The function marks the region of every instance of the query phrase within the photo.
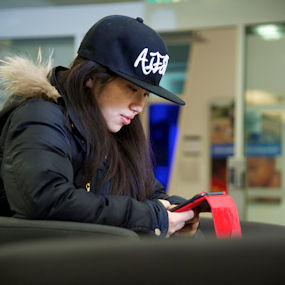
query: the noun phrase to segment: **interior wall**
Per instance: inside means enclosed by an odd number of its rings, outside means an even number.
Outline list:
[[[132,3],[114,3],[87,5],[63,6],[40,7],[12,9],[4,9],[0,10],[0,39],[23,38],[33,38],[73,36],[77,36],[81,39],[89,28],[97,21],[105,16],[116,14],[144,18],[145,11],[143,2],[134,2]]]
[[[284,21],[285,1],[283,0],[211,0],[188,0],[173,3],[147,4],[145,6],[146,11],[145,16],[145,21],[154,28],[161,31],[169,31],[201,29],[205,29],[213,27],[223,27],[231,25],[241,25],[245,24],[280,21]]]
[[[189,59],[187,78],[183,94],[184,99],[186,102],[186,107],[182,108],[179,119],[180,127],[175,160],[172,167],[172,175],[170,181],[169,193],[172,194],[180,195],[186,198],[191,197],[195,194],[202,191],[209,191],[209,181],[210,177],[209,172],[210,158],[209,107],[211,103],[220,100],[225,100],[234,99],[235,93],[235,74],[236,52],[236,29],[233,27],[201,30],[199,32],[202,41],[193,43]],[[194,145],[190,145],[189,137],[195,137]]]

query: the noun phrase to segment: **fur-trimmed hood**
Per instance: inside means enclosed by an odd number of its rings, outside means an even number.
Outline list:
[[[68,116],[75,127],[82,136],[85,137],[85,133],[76,115],[71,106],[67,107],[64,92],[61,85],[61,77],[62,72],[68,70],[65,67],[59,66],[52,68],[52,63],[51,59],[44,63],[42,61],[40,53],[35,63],[27,58],[19,57],[8,57],[4,60],[0,60],[0,87],[8,97],[5,102],[0,111],[0,134],[1,136],[2,129],[10,114],[20,105],[26,100],[34,98],[41,98],[48,101],[57,103],[57,104],[66,109]]]
[[[39,52],[38,60],[34,62],[27,58],[17,56],[13,57],[6,57],[5,60],[0,60],[0,87],[5,95],[4,105],[1,107],[0,116],[0,134],[3,125],[5,124],[7,118],[12,111],[25,100],[33,98],[44,98],[50,101],[57,102],[58,98],[61,96],[55,87],[49,82],[48,75],[51,70],[52,63],[51,59],[44,63],[41,58],[41,54]]]
[[[51,58],[45,63],[43,63],[42,58],[40,52],[36,64],[29,59],[17,56],[13,57],[8,57],[1,61],[0,70],[0,83],[2,88],[4,88],[4,93],[10,95],[16,94],[17,95],[26,98],[38,97],[44,95],[51,100],[56,101],[60,95],[55,87],[51,85],[48,79],[48,73],[50,72],[52,63]]]

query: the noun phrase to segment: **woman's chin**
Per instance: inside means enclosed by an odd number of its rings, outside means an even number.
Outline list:
[[[109,126],[108,128],[110,132],[115,133],[119,132],[123,126],[121,125],[122,126],[118,125],[116,126],[110,126],[112,127]]]

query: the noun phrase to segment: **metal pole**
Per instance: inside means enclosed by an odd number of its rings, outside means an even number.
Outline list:
[[[236,67],[236,77],[235,100],[235,106],[234,113],[235,111],[234,130],[234,156],[229,158],[228,163],[229,181],[228,179],[229,187],[229,193],[234,200],[237,206],[239,214],[241,220],[246,220],[246,200],[245,177],[245,169],[244,146],[244,104],[245,70],[245,60],[246,56],[245,45],[245,25],[237,25],[237,44]]]

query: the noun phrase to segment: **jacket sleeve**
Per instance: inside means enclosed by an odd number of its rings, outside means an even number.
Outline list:
[[[103,196],[81,189],[76,188],[74,184],[74,176],[72,164],[72,148],[64,124],[65,118],[60,108],[55,104],[38,99],[34,100],[17,108],[6,123],[2,136],[3,160],[1,172],[10,207],[17,217],[36,219],[45,219],[64,220],[95,223],[123,227],[134,231],[154,234],[161,233],[161,236],[165,236],[168,229],[168,217],[167,212],[161,203],[157,200],[146,200],[141,202],[126,196]]]
[[[179,196],[174,195],[170,196],[165,193],[165,190],[162,184],[156,179],[155,180],[153,194],[152,198],[155,199],[162,199],[167,200],[172,204],[178,204],[182,203],[187,200]]]

